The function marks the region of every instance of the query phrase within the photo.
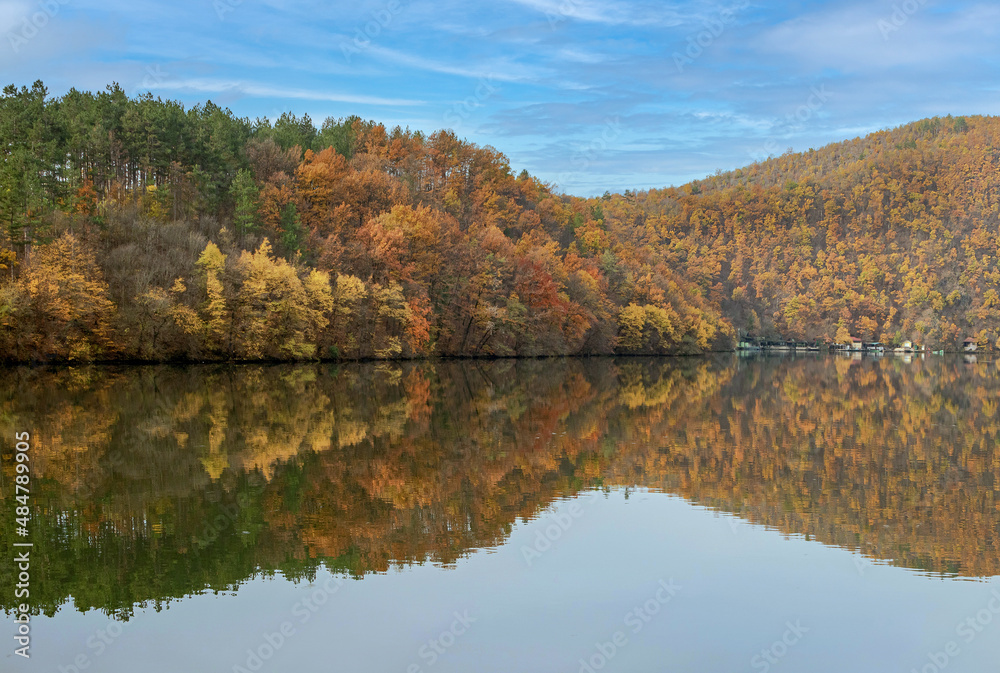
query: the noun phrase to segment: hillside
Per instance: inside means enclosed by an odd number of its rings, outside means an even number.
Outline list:
[[[444,130],[428,134],[352,118],[326,120],[318,129],[307,116],[250,121],[209,103],[189,108],[147,95],[131,99],[115,84],[99,94],[75,91],[53,99],[39,81],[31,88],[6,87],[0,107],[0,357],[9,360],[219,360],[636,353],[692,353],[731,348],[738,330],[790,338],[840,339],[850,334],[891,343],[905,340],[952,349],[968,334],[991,346],[1000,334],[995,135],[997,119],[980,117],[932,119],[801,154],[790,154],[677,188],[585,199],[560,195],[522,170],[516,177],[505,156],[492,147],[477,147]]]
[[[974,336],[984,346],[995,344],[1000,333],[998,206],[998,165],[1000,149],[993,146],[1000,124],[995,117],[929,119],[800,154],[788,154],[674,189],[657,190],[613,199],[610,236],[635,247],[650,246],[667,265],[694,282],[737,329],[790,338],[837,339],[847,334],[893,344],[907,339],[935,347],[954,348],[967,336]]]

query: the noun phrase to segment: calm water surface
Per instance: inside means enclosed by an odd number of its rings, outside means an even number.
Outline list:
[[[0,593],[7,616],[0,671],[119,672],[369,671],[403,673],[825,671],[996,672],[1000,654],[1000,363],[983,359],[724,358],[605,359],[292,366],[17,369],[0,372],[0,446],[3,452]],[[14,657],[14,542],[31,540],[32,658]],[[14,432],[31,431],[31,531],[19,538],[14,515]]]

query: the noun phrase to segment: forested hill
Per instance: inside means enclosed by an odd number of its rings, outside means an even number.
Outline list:
[[[351,117],[314,122],[288,113],[276,121],[242,119],[211,103],[188,108],[147,95],[131,99],[116,84],[99,93],[72,91],[56,99],[38,82],[32,88],[8,86],[0,101],[0,357],[7,360],[219,360],[621,353],[691,353],[730,348],[739,331],[788,338],[909,340],[952,349],[967,335],[992,345],[1000,329],[995,136],[998,120],[980,117],[932,119],[799,155],[791,154],[677,188],[585,199],[561,195],[523,170],[516,176],[503,153],[463,141],[448,130],[427,134]]]
[[[627,202],[611,236],[637,248],[647,244],[658,250],[665,264],[706,291],[711,303],[738,329],[793,338],[840,340],[848,335],[891,343],[909,340],[934,347],[954,348],[968,335],[984,346],[995,346],[1000,335],[1000,283],[998,223],[1000,146],[1000,119],[992,117],[932,118],[799,154],[789,154],[677,188],[634,194]]]

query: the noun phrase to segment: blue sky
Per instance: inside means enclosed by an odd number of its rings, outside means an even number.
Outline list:
[[[0,0],[0,82],[21,84],[43,79],[54,96],[72,88],[97,90],[116,80],[131,94],[145,91],[191,104],[210,99],[241,116],[274,118],[285,110],[309,114],[315,121],[352,114],[425,131],[451,127],[461,136],[506,153],[515,172],[523,168],[569,193],[584,195],[678,184],[787,150],[802,150],[933,115],[999,113],[1000,7],[994,3],[877,0],[865,2],[675,2],[583,0],[495,0],[489,3],[407,0],[331,3],[266,0],[176,0],[170,3],[139,0]]]

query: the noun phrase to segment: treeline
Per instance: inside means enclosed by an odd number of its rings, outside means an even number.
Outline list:
[[[189,109],[148,95],[130,98],[116,85],[98,94],[74,91],[52,99],[40,82],[29,88],[6,87],[0,105],[0,219],[4,224],[0,255],[0,356],[8,360],[232,360],[486,355],[491,356],[631,352],[665,353],[696,352],[731,347],[734,330],[692,281],[626,247],[597,256],[580,249],[575,231],[602,218],[600,203],[560,196],[523,171],[515,178],[505,155],[460,140],[449,130],[428,135],[351,118],[326,120],[318,130],[309,118],[286,114],[276,121],[241,119],[210,103]]]
[[[40,82],[30,88],[8,86],[0,101],[0,357],[7,360],[227,360],[637,353],[692,353],[731,348],[739,332],[774,338],[844,341],[852,336],[893,345],[908,340],[934,348],[956,349],[967,336],[990,348],[1000,339],[1000,203],[993,187],[1000,157],[992,147],[1000,122],[990,117],[935,118],[799,154],[788,154],[676,188],[584,199],[561,195],[523,171],[515,176],[506,157],[491,147],[478,147],[444,131],[426,134],[353,118],[325,120],[318,129],[309,117],[285,113],[277,121],[241,119],[211,103],[188,108],[147,95],[130,98],[116,85],[99,94],[74,91],[53,99]]]

